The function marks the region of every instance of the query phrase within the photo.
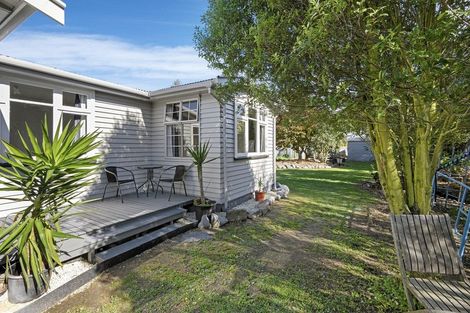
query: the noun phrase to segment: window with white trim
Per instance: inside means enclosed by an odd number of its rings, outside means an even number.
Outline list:
[[[42,132],[41,128],[42,122],[46,117],[48,125],[52,137],[60,120],[62,121],[61,129],[62,130],[68,121],[73,127],[81,123],[82,127],[79,136],[85,135],[88,130],[87,126],[87,116],[91,113],[88,104],[88,96],[82,93],[78,93],[61,90],[52,87],[44,86],[38,86],[26,83],[10,82],[9,121],[9,142],[16,147],[21,147],[22,145],[19,133],[24,137],[26,136],[25,123],[29,126],[37,138],[42,142]]]
[[[185,101],[174,102],[166,104],[165,109],[166,148],[166,155],[169,157],[189,157],[188,147],[192,148],[198,146],[200,141],[199,112],[199,105],[198,100],[187,100]]]
[[[88,113],[87,106],[87,96],[83,94],[71,92],[64,91],[62,94],[62,106],[58,108],[61,112],[62,129],[64,129],[67,124],[69,124],[69,129],[76,126],[80,124],[81,128],[79,134],[76,136],[84,136],[87,132],[87,117]]]
[[[28,137],[25,125],[27,124],[41,143],[42,141],[42,122],[46,117],[47,121],[47,125],[49,129],[53,129],[53,90],[51,89],[33,86],[17,83],[10,83],[10,122],[9,143],[16,147],[21,149],[23,145],[21,139],[21,135],[24,139]]]
[[[236,105],[236,135],[235,133],[236,150],[235,155],[239,157],[261,154],[266,152],[266,130],[267,114],[265,110],[261,108],[249,107],[245,104],[240,103]]]

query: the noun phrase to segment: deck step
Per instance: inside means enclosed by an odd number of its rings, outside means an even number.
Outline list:
[[[95,231],[88,234],[97,238],[104,239],[120,237],[126,237],[128,234],[133,235],[149,229],[154,228],[183,217],[186,212],[186,210],[182,208],[169,208],[149,214],[129,219],[128,221],[120,222]]]
[[[129,221],[110,226],[103,229],[83,235],[79,238],[67,239],[61,242],[61,251],[67,251],[67,253],[61,255],[62,262],[71,259],[98,249],[126,239],[144,232],[158,227],[171,222],[175,221],[184,217],[186,210],[179,208],[172,208],[159,211],[151,214],[130,219]]]
[[[179,221],[143,235],[135,239],[125,242],[121,244],[100,252],[95,255],[95,259],[98,264],[102,266],[108,267],[123,261],[169,238],[173,237],[190,229],[195,227],[196,223],[184,220],[179,220]]]
[[[187,211],[183,209],[181,205],[173,205],[175,206],[170,206],[162,209],[135,216],[130,215],[128,219],[124,219],[119,221],[113,222],[112,224],[108,225],[104,225],[98,229],[88,233],[94,233],[99,232],[106,231],[111,228],[121,228],[121,226],[126,226],[129,222],[129,220],[136,221],[147,221],[160,214],[163,215],[167,214],[169,212],[173,213],[177,211],[185,213]]]

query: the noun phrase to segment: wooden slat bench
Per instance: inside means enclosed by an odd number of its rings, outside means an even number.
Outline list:
[[[397,253],[400,270],[402,277],[408,304],[411,310],[416,309],[413,296],[429,310],[437,310],[455,312],[470,312],[470,285],[466,278],[464,269],[461,261],[457,254],[456,244],[452,234],[449,216],[445,215],[390,215],[394,241]]]

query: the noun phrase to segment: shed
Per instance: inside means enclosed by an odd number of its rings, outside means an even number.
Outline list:
[[[360,136],[348,136],[348,143],[347,150],[348,160],[354,161],[367,162],[373,161],[375,159],[372,151],[370,142],[367,138],[363,138]]]

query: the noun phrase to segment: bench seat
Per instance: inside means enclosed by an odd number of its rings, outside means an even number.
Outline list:
[[[470,284],[465,281],[434,280],[419,278],[410,278],[408,281],[410,290],[417,299],[421,303],[428,309],[434,309],[438,308],[442,310],[454,312],[470,312]]]

